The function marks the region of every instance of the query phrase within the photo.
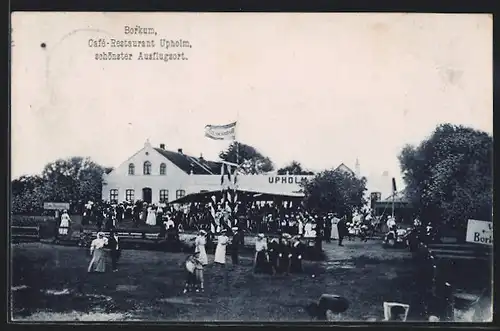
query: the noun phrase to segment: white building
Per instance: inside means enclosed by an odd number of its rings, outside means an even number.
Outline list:
[[[104,176],[102,195],[103,200],[115,202],[142,200],[153,203],[173,201],[187,194],[208,191],[215,191],[220,190],[222,186],[228,186],[230,182],[227,177],[221,186],[221,173],[222,163],[205,160],[201,157],[186,156],[180,148],[177,152],[166,150],[163,143],[156,149],[147,140],[143,148],[138,151],[108,174]],[[313,177],[309,175],[286,175],[264,174],[262,175],[238,175],[237,185],[238,189],[251,192],[297,196],[302,195],[300,184],[303,179],[309,179]],[[355,173],[349,168],[342,164],[336,169]],[[231,167],[231,173],[236,169]]]

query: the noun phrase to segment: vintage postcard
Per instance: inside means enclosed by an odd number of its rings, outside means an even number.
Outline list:
[[[14,12],[11,17],[11,125],[10,310],[11,322],[237,321],[424,322],[490,322],[492,318],[492,224],[493,144],[492,15],[478,14],[323,13],[119,13]]]

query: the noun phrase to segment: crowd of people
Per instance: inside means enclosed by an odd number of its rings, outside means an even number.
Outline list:
[[[305,247],[298,235],[292,236],[287,233],[283,233],[279,239],[275,238],[268,240],[264,234],[261,233],[257,235],[255,246],[255,253],[253,265],[253,271],[256,273],[262,273],[274,275],[281,274],[287,275],[291,273],[299,273],[303,271],[302,266],[302,261],[305,251]],[[194,240],[195,244],[194,253],[188,256],[185,262],[185,266],[187,274],[184,293],[194,290],[199,292],[204,290],[204,285],[203,270],[209,263],[206,246],[209,240],[207,237],[208,233],[204,230],[200,230]],[[241,233],[237,227],[234,227],[229,231],[223,228],[217,238],[217,243],[213,262],[214,265],[226,267],[226,255],[229,253],[233,265],[239,265],[239,252]]]
[[[342,247],[344,237],[350,240],[355,236],[359,236],[369,228],[380,225],[380,219],[374,218],[368,213],[358,213],[348,217],[332,213],[320,214],[308,211],[301,206],[290,208],[281,204],[265,203],[254,203],[243,213],[232,215],[226,225],[227,215],[218,207],[215,218],[210,204],[192,204],[187,208],[175,209],[171,206],[163,204],[157,206],[138,201],[134,203],[109,204],[88,202],[83,210],[83,224],[95,224],[98,229],[97,237],[90,245],[91,260],[88,267],[88,272],[106,272],[107,249],[110,253],[112,270],[116,272],[121,249],[115,227],[128,220],[134,225],[162,226],[161,229],[173,230],[185,229],[198,230],[194,242],[194,252],[185,259],[186,280],[183,293],[191,291],[203,292],[205,287],[204,270],[210,263],[215,267],[223,267],[227,282],[226,254],[234,266],[239,264],[239,253],[245,233],[251,232],[256,233],[253,264],[253,273],[275,275],[286,275],[303,272],[302,262],[306,253],[306,242],[301,238],[315,238],[319,242],[333,238],[338,239],[338,244]],[[424,256],[420,264],[422,265],[419,285],[426,296],[430,289],[436,288],[435,267],[432,256]],[[439,295],[442,305],[431,310],[432,318],[448,319],[448,309],[445,315],[437,313],[448,307],[448,295]],[[58,234],[65,235],[70,227],[71,219],[66,209],[62,214]],[[385,224],[390,232],[396,230],[398,225],[395,219],[389,215]],[[395,311],[401,307],[391,309],[392,319],[406,320],[406,313]],[[430,224],[423,225],[417,217],[413,224],[415,229],[429,229]],[[215,253],[212,261],[208,260],[207,247],[215,244]],[[102,231],[108,228],[111,232],[107,238]],[[426,297],[424,302],[433,302]]]
[[[212,234],[218,234],[223,228],[227,230],[236,225],[242,232],[274,234],[287,233],[307,237],[321,236],[327,239],[339,237],[337,224],[342,220],[346,221],[347,231],[343,236],[351,238],[360,234],[363,230],[372,229],[378,225],[368,212],[352,215],[339,215],[332,213],[322,214],[307,210],[300,205],[294,206],[284,203],[262,202],[251,202],[240,204],[237,212],[229,212],[222,207],[220,203],[214,206],[210,203],[193,203],[184,207],[176,207],[164,203],[152,204],[139,200],[133,202],[127,201],[115,204],[104,201],[95,202],[89,201],[81,208],[75,208],[82,216],[82,226],[94,225],[98,231],[121,227],[158,226],[162,228],[169,224],[167,228],[174,226],[179,231],[196,231],[203,230]]]

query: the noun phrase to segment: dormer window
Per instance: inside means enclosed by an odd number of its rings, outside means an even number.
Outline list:
[[[166,165],[165,163],[161,163],[160,168],[160,175],[166,175]]]
[[[143,174],[146,175],[151,175],[151,163],[149,161],[145,161],[147,162],[144,162],[143,170]]]
[[[130,163],[128,167],[128,174],[131,175],[135,175],[135,165],[132,163]]]

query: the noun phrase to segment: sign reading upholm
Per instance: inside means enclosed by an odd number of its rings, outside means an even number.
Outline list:
[[[236,126],[237,122],[235,122],[225,125],[206,125],[205,128],[205,136],[212,139],[219,140],[234,140],[236,135]]]
[[[475,220],[468,220],[466,240],[468,242],[481,244],[488,245],[493,245],[493,226],[492,222]]]
[[[270,176],[269,175],[268,180],[270,184],[299,184],[303,182],[301,181],[306,181],[312,177],[313,176],[304,176],[290,175],[288,176]]]
[[[70,208],[70,204],[69,203],[59,202],[44,202],[44,209],[47,210],[62,210],[66,209],[66,210]]]

